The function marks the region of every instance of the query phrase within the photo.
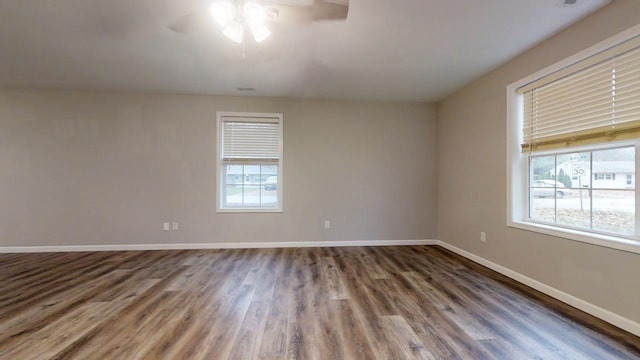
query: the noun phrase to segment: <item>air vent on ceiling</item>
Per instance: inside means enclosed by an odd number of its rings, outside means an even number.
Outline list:
[[[244,92],[251,92],[255,91],[255,88],[249,87],[240,87],[236,88],[237,91]]]
[[[558,5],[561,6],[567,7],[568,6],[573,6],[577,4],[578,0],[560,0]]]

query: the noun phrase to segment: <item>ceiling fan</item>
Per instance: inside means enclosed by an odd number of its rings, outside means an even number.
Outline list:
[[[252,35],[255,41],[259,43],[269,37],[271,33],[267,26],[271,23],[292,24],[309,24],[316,21],[345,20],[348,14],[349,6],[349,0],[212,0],[203,7],[183,16],[167,27],[172,30],[179,33],[189,33],[205,22],[214,20],[222,29],[224,35],[235,42],[242,44],[246,27]]]

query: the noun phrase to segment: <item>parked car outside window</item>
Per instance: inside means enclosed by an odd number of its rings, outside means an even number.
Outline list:
[[[264,189],[267,190],[276,190],[278,187],[278,181],[277,176],[269,176],[264,183]]]
[[[563,198],[563,197],[571,194],[571,189],[566,188],[564,184],[557,181],[551,180],[535,180],[532,185],[532,193],[534,197],[542,198],[543,197],[552,197]]]

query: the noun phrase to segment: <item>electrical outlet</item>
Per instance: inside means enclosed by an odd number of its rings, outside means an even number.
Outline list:
[[[173,222],[172,225],[172,230],[177,231],[175,230],[179,230],[179,226],[178,222]]]
[[[170,223],[168,222],[164,222],[163,225],[163,231],[170,231]]]
[[[480,239],[482,242],[486,242],[486,234],[485,232],[481,232],[480,235]]]
[[[328,220],[324,222],[324,228],[326,229],[330,229],[330,220],[329,222]]]

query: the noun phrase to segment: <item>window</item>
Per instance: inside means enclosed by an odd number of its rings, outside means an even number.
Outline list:
[[[595,173],[594,175],[594,179],[597,180],[615,180],[615,174],[609,173],[603,174],[605,173]]]
[[[267,212],[282,211],[282,114],[243,113],[217,112],[218,134],[218,211],[229,212]]]
[[[639,194],[635,191],[636,155],[640,153],[640,37],[640,25],[508,87],[509,190],[508,225],[572,239],[633,251],[640,252]]]
[[[570,228],[631,236],[635,235],[635,189],[622,182],[615,182],[615,173],[595,173],[595,180],[592,184],[590,174],[594,171],[635,171],[635,145],[617,148],[586,151],[575,153],[550,152],[530,155],[529,221]],[[581,174],[574,179],[565,174],[571,173]]]

